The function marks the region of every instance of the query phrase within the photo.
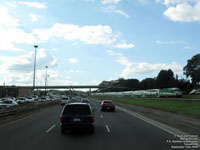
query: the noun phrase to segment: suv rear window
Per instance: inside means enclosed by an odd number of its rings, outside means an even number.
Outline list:
[[[64,116],[66,114],[78,114],[91,115],[91,113],[90,109],[88,105],[67,105],[64,110],[63,112]]]
[[[107,104],[113,104],[113,102],[111,101],[105,101],[102,103]]]

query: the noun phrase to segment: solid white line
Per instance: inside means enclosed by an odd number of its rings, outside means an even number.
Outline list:
[[[100,117],[103,118],[103,115],[101,113]]]
[[[57,125],[54,125],[52,126],[46,131],[47,133],[55,127]]]
[[[109,129],[108,125],[105,125],[106,128],[109,133],[110,133],[110,129]]]

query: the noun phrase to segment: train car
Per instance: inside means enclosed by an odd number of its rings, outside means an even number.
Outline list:
[[[182,93],[180,89],[178,88],[163,88],[165,89],[161,89],[160,88],[159,97],[182,97]]]
[[[158,89],[149,89],[144,91],[146,92],[144,93],[145,97],[159,97],[159,94],[160,90]]]

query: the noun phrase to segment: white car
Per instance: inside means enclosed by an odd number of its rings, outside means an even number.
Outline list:
[[[61,105],[65,105],[65,104],[69,103],[70,100],[69,97],[63,97],[61,100]]]
[[[26,97],[27,101],[31,103],[32,102],[34,102],[34,98],[32,97]]]
[[[40,97],[38,101],[40,102],[44,102],[48,100],[47,99],[46,97],[42,97],[41,98]]]
[[[12,99],[7,99],[5,100],[4,98],[4,100],[0,102],[0,108],[5,108],[9,107],[16,106],[18,105],[16,101]]]
[[[24,97],[19,97],[21,98],[17,99],[17,103],[19,104],[23,104],[28,103],[28,100]]]

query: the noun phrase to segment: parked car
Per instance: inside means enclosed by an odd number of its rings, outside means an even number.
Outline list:
[[[24,104],[28,103],[28,101],[25,97],[21,97],[17,99],[17,103],[20,104]]]
[[[16,101],[16,98],[14,97],[9,97],[7,98],[12,99]]]
[[[39,102],[43,102],[47,101],[47,98],[46,97],[42,97],[38,99]]]
[[[0,106],[0,108],[4,108],[16,106],[18,105],[16,101],[12,99],[9,99],[8,97],[8,99],[1,101]]]
[[[32,97],[26,97],[27,101],[31,103],[32,102],[34,102],[34,98]]]
[[[94,117],[92,109],[90,105],[91,104],[81,103],[69,103],[65,105],[61,113],[60,119],[61,125],[61,133],[63,134],[66,130],[70,131],[68,130],[85,129],[86,129],[90,131],[90,133],[94,133]]]
[[[115,111],[115,105],[113,101],[109,100],[103,100],[101,103],[101,111],[107,110],[108,111]]]
[[[65,105],[65,104],[69,103],[70,100],[69,97],[63,97],[61,100],[61,105]]]
[[[34,100],[38,100],[38,96],[36,95],[33,96]]]

